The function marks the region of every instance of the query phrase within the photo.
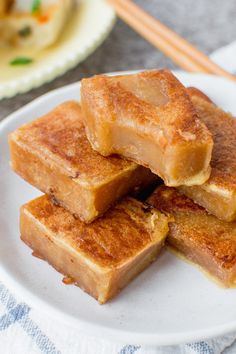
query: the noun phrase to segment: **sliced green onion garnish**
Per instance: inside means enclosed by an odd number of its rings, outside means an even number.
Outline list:
[[[34,61],[33,60],[32,58],[24,57],[18,57],[14,58],[13,60],[11,60],[9,64],[13,66],[20,65],[25,65],[30,64]]]
[[[33,0],[32,6],[31,10],[32,14],[35,14],[39,12],[40,10],[41,4],[41,0]]]

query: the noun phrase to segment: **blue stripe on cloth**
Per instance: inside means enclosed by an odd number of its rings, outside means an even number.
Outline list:
[[[2,283],[0,281],[0,299],[1,303],[5,306],[8,312],[0,318],[0,331],[6,329],[11,325],[17,322],[21,325],[23,329],[35,342],[43,354],[48,354],[61,354],[60,353],[52,342],[28,316],[30,309],[27,305],[22,303],[18,304],[15,299]],[[210,347],[208,343],[202,341],[200,342],[187,344],[185,345],[197,353],[195,354],[214,354],[214,350]],[[118,354],[133,354],[140,349],[140,346],[126,345],[120,350]]]
[[[42,353],[47,354],[60,354],[61,352],[57,350],[55,346],[50,340],[31,319],[27,316],[26,316],[19,321],[21,325],[24,330],[35,342],[38,346]]]
[[[9,310],[16,306],[17,303],[13,296],[12,296],[6,288],[1,282],[0,284],[0,300],[5,307]]]
[[[118,354],[132,354],[136,352],[136,351],[140,349],[140,346],[128,345],[125,346],[120,350]]]
[[[0,330],[6,329],[12,324],[18,322],[21,326],[24,331],[28,334],[37,345],[43,354],[61,354],[60,350],[57,350],[55,346],[51,341],[29,317],[29,313],[30,309],[28,305],[22,303],[18,304],[14,297],[12,295],[0,281],[0,302],[7,308],[8,312],[0,318]]]
[[[214,354],[214,352],[213,348],[210,347],[209,344],[203,341],[201,341],[199,342],[187,344],[185,345],[195,351],[198,354]]]
[[[26,315],[27,315],[30,310],[30,309],[27,305],[23,304],[18,304],[16,307],[8,311],[8,313],[7,313],[0,318],[0,331],[2,331],[6,329],[11,325],[18,321]]]

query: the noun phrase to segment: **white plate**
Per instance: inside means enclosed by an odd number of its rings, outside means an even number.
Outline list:
[[[226,290],[219,288],[205,277],[198,269],[181,261],[165,251],[155,263],[139,276],[112,301],[105,305],[101,306],[92,298],[75,286],[65,286],[61,281],[63,277],[45,262],[31,256],[31,251],[19,239],[18,217],[20,205],[37,196],[38,192],[11,171],[8,164],[9,156],[7,141],[7,134],[24,123],[49,111],[56,105],[66,100],[79,98],[80,85],[77,83],[49,93],[34,101],[13,114],[0,125],[0,194],[1,198],[0,219],[1,230],[0,241],[0,276],[15,293],[19,294],[32,306],[78,328],[82,331],[94,335],[130,343],[163,344],[176,344],[219,335],[236,329],[236,308],[235,304],[236,290]],[[177,72],[178,77],[187,85],[194,85],[205,91],[216,102],[236,115],[235,84],[224,79],[202,75]]]
[[[83,60],[95,50],[103,41],[107,36],[112,28],[115,18],[115,14],[111,7],[106,4],[106,0],[79,0],[79,4],[70,19],[59,39],[54,45],[46,49],[39,51],[32,48],[28,49],[12,49],[0,48],[0,98],[11,97],[18,93],[22,93],[46,83],[63,74]],[[14,57],[26,56],[34,59],[33,64],[22,66],[10,66],[9,63]]]

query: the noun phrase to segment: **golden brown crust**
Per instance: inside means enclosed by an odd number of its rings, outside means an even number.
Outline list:
[[[97,299],[100,303],[104,303],[114,296],[149,265],[156,259],[164,243],[168,230],[168,217],[148,206],[129,198],[124,199],[117,207],[110,211],[102,218],[90,225],[86,225],[76,219],[62,208],[56,206],[51,203],[48,197],[43,196],[21,207],[20,220],[21,239],[32,249],[37,256],[45,260],[61,273],[72,279],[75,284]]]
[[[96,109],[102,110],[105,109],[111,113],[105,117],[109,120],[118,120],[122,123],[123,118],[130,118],[136,124],[143,128],[143,134],[150,134],[155,141],[156,134],[159,138],[160,128],[166,140],[174,144],[181,143],[186,143],[185,134],[191,133],[195,138],[194,140],[199,142],[211,142],[211,135],[202,122],[200,122],[193,106],[183,85],[176,79],[172,73],[167,70],[151,70],[132,75],[122,76],[108,77],[104,75],[99,75],[92,78],[82,80],[82,104],[83,102],[83,96],[86,96],[92,106],[96,103]],[[126,80],[136,80],[137,84],[151,86],[158,82],[160,85],[160,90],[163,96],[167,98],[164,103],[158,106],[142,99],[130,90],[127,89],[125,85]],[[167,143],[163,141],[163,149]],[[157,131],[157,124],[159,129]]]
[[[93,150],[87,140],[81,117],[82,116],[80,105],[76,102],[71,101],[62,104],[46,115],[20,128],[11,134],[10,138],[25,146],[41,156],[45,156],[45,159],[51,159],[60,169],[63,168],[63,173],[73,178],[79,178],[85,181],[87,180],[97,182],[106,178],[109,176],[121,173],[127,168],[128,170],[132,165],[135,169],[136,164],[116,156],[105,158]]]
[[[150,170],[136,164],[117,157],[104,158],[92,149],[86,137],[82,122],[80,105],[75,102],[68,102],[61,105],[45,116],[17,130],[9,136],[9,143],[12,169],[29,183],[43,192],[50,195],[56,202],[86,222],[90,222],[100,216],[119,199],[128,193],[137,189],[141,189],[156,180],[156,176],[152,174]]]
[[[170,213],[176,220],[169,225],[170,229],[168,238],[168,242],[176,247],[181,251],[186,244],[188,247],[188,253],[190,248],[192,253],[193,254],[199,252],[205,253],[205,262],[208,262],[210,268],[214,263],[216,268],[215,273],[218,271],[221,272],[231,270],[235,271],[236,261],[236,223],[229,223],[219,220],[215,217],[208,214],[207,211],[200,207],[188,198],[182,195],[175,189],[163,186],[158,188],[148,200],[149,203],[163,212]],[[227,281],[233,281],[236,279],[225,279],[226,285],[230,285]],[[225,274],[220,274],[223,279]]]
[[[126,198],[121,202],[107,212],[103,217],[96,220],[90,224],[85,224],[78,219],[74,218],[71,214],[64,209],[51,203],[49,197],[42,196],[21,207],[28,212],[51,232],[57,235],[61,242],[64,242],[78,252],[83,253],[86,257],[99,266],[112,268],[121,264],[134,256],[149,245],[157,242],[158,237],[163,240],[167,231],[167,223],[168,219],[161,213],[131,198]],[[155,231],[155,224],[161,228]],[[160,237],[160,233],[163,226],[163,231]]]
[[[197,111],[198,115],[201,120],[207,127],[212,134],[214,143],[212,155],[211,166],[212,168],[210,177],[207,182],[205,182],[203,186],[211,185],[212,184],[230,191],[232,190],[236,192],[236,121],[231,114],[225,112],[211,103],[194,94],[195,95],[191,97]]]
[[[197,213],[205,213],[205,209],[192,201],[191,199],[184,196],[177,192],[178,191],[174,188],[163,186],[159,186],[148,199],[148,203],[149,203],[159,210],[164,213],[172,214],[176,212],[183,212],[196,214]]]
[[[182,193],[189,197],[207,209],[211,213],[220,219],[230,222],[236,219],[236,160],[234,157],[236,153],[236,122],[231,115],[218,108],[215,104],[210,102],[209,98],[199,90],[194,88],[188,88],[188,92],[197,110],[199,117],[205,124],[212,133],[214,144],[212,155],[211,166],[212,168],[210,177],[204,184],[197,186],[180,186],[179,189]]]
[[[200,185],[209,178],[210,170],[210,162],[213,143],[211,135],[205,125],[198,119],[196,111],[184,86],[167,70],[153,70],[131,75],[117,76],[110,77],[102,75],[82,80],[81,89],[81,101],[87,136],[93,148],[101,154],[107,156],[116,153],[150,169],[155,174],[161,177],[168,186],[192,185]]]
[[[207,95],[197,88],[195,87],[187,87],[187,93],[189,94],[190,98],[195,97],[193,96],[199,97],[210,103],[214,103],[213,102]]]

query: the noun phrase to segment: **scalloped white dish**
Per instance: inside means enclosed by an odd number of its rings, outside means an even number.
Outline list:
[[[44,114],[60,103],[69,99],[79,99],[80,91],[80,83],[76,83],[48,93],[14,113],[0,124],[0,193],[1,197],[0,220],[0,277],[11,289],[25,300],[28,304],[51,317],[75,327],[80,331],[92,335],[123,342],[154,345],[168,345],[193,341],[209,337],[217,336],[230,331],[236,330],[236,308],[235,303],[236,289],[222,289],[212,282],[196,268],[189,264],[182,261],[166,251],[145,271],[133,281],[113,300],[104,305],[100,305],[91,297],[75,286],[67,286],[62,283],[62,276],[46,263],[32,256],[29,248],[20,241],[18,220],[20,205],[34,198],[39,194],[37,190],[25,182],[11,171],[9,165],[9,151],[7,141],[8,134],[23,124],[32,120],[37,116]],[[236,115],[236,102],[235,98],[236,84],[225,79],[205,75],[176,72],[177,76],[185,85],[198,87],[208,94],[217,104]]]
[[[75,66],[89,55],[105,40],[113,26],[115,19],[115,14],[111,7],[107,5],[105,0],[80,0],[68,23],[65,27],[57,42],[52,46],[46,49],[40,50],[34,49],[0,48],[0,99],[13,96],[19,93],[22,93],[39,86],[56,78]],[[16,57],[28,57],[33,59],[33,63],[27,65],[17,66],[12,66],[8,63]]]

